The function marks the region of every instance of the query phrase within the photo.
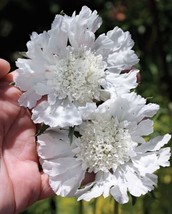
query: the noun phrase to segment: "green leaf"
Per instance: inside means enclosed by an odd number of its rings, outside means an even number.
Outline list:
[[[37,136],[41,134],[48,128],[49,128],[49,126],[44,124],[42,124],[37,131],[36,136]]]
[[[66,15],[63,10],[61,12],[60,10],[60,15],[64,16],[65,15]]]
[[[73,138],[75,126],[74,127],[70,127],[69,130],[69,134],[68,135],[70,142],[71,145],[73,141]]]
[[[11,86],[15,86],[15,82],[12,82],[8,84]]]
[[[132,195],[131,194],[132,200],[132,205],[134,206],[135,205],[137,201],[137,197],[136,197]]]
[[[28,55],[27,57],[26,52],[22,51],[24,52],[18,52],[19,57],[26,58],[28,58]]]
[[[157,199],[157,197],[154,192],[155,191],[151,191],[150,194],[153,199]]]

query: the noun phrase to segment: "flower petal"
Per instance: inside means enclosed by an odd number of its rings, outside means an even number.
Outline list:
[[[59,55],[59,52],[62,52],[65,48],[67,45],[68,38],[66,29],[65,28],[65,22],[66,16],[56,15],[54,20],[52,24],[52,28],[48,33],[50,37],[49,38],[47,50],[51,50],[52,53],[55,54]],[[57,41],[58,38],[58,43]]]
[[[171,135],[167,134],[163,136],[158,136],[150,140],[151,141],[143,144],[142,144],[136,148],[136,152],[144,154],[142,153],[144,153],[148,151],[156,151],[158,150],[163,146],[168,143],[171,138]]]
[[[127,165],[126,170],[124,173],[124,178],[125,176],[127,186],[130,193],[131,194],[136,197],[141,197],[139,196],[144,195],[149,191],[153,190],[157,183],[157,176],[152,174],[146,174],[146,176],[142,177],[137,174],[136,174],[134,169],[128,166]]]
[[[137,133],[137,135],[144,136],[151,134],[153,131],[153,121],[150,120],[150,119],[146,119],[142,121],[137,125],[136,131],[135,129],[135,133]]]
[[[171,151],[170,147],[166,147],[168,148],[164,148],[160,149],[157,153],[158,157],[158,162],[159,166],[166,167],[170,166],[170,161],[169,161],[171,156],[171,152],[169,151]]]
[[[57,102],[53,105],[52,106],[46,101],[44,101],[37,105],[32,111],[32,119],[34,122],[35,123],[42,123],[42,122],[50,126],[51,127],[55,127],[59,126],[62,127],[78,125],[82,122],[81,115],[80,115],[78,110],[74,104],[57,100]]]
[[[77,191],[76,196],[78,197],[78,201],[83,199],[87,201],[89,201],[94,198],[96,198],[103,194],[105,198],[106,197],[109,196],[109,192],[110,186],[109,188],[110,181],[109,183],[110,177],[111,179],[110,173],[106,173],[99,171],[95,176],[95,181],[87,185],[82,189]]]
[[[97,107],[96,104],[97,103],[87,103],[86,106],[82,107],[80,107],[78,108],[81,115],[82,115],[82,119],[85,120],[93,119],[92,118],[93,116]]]
[[[36,94],[33,89],[29,89],[31,90],[28,90],[21,95],[18,101],[20,102],[18,103],[22,106],[30,108],[30,109],[34,107],[39,99],[41,98],[41,95]]]
[[[137,78],[138,70],[134,70],[134,69],[128,73],[120,74],[116,74],[108,72],[106,72],[106,78],[103,85],[102,83],[102,85],[105,89],[111,93],[111,97],[119,96],[121,94],[125,93],[130,92],[130,90],[136,87],[138,83],[137,82]]]
[[[111,188],[110,192],[113,197],[118,203],[123,204],[127,203],[129,200],[128,194],[127,193],[127,189],[125,184],[121,183],[121,185],[115,185]]]
[[[88,7],[84,6],[83,6],[79,14],[75,16],[75,13],[71,18],[71,22],[70,20],[68,33],[70,43],[74,48],[78,48],[82,46],[86,46],[91,47],[94,42],[95,38],[94,32],[100,27],[101,23],[101,18],[98,16],[96,11],[92,12]]]
[[[84,178],[85,174],[85,170],[82,170],[82,163],[75,158],[74,159],[72,151],[72,147],[70,144],[68,136],[68,130],[60,131],[56,132],[53,130],[49,129],[47,130],[46,130],[44,134],[38,136],[38,152],[44,173],[48,174],[49,178],[50,185],[55,193],[62,196],[69,196],[67,197],[74,196],[74,195],[76,191],[80,186],[82,181]]]
[[[134,43],[132,39],[131,38],[131,34],[127,31],[128,32],[123,32],[123,30],[118,27],[115,27],[114,29],[107,32],[107,34],[108,38],[112,40],[114,44],[113,47],[114,50],[116,51],[122,49],[131,49],[133,47]]]
[[[37,137],[38,139],[37,141],[39,146],[38,147],[38,155],[43,159],[48,159],[64,157],[72,157],[73,155],[71,151],[71,149],[69,145],[69,139],[67,135],[66,136],[66,131],[55,131],[51,129],[47,129],[46,133],[44,134],[42,134]]]
[[[160,166],[158,162],[158,158],[156,154],[154,153],[148,153],[140,155],[139,155],[135,157],[132,158],[132,162],[134,167],[136,167],[136,168],[139,172],[141,176],[146,176],[147,173],[153,173],[158,169],[159,169]]]
[[[130,68],[139,62],[139,60],[137,56],[133,50],[123,50],[125,51],[115,52],[111,54],[110,53],[107,60],[109,65],[108,64],[108,68],[110,71],[115,73],[120,71],[125,70],[132,69]]]
[[[65,197],[63,196],[67,196],[69,197],[74,196],[74,195],[79,187],[80,187],[81,183],[84,178],[85,174],[85,170],[84,172],[81,167],[81,163],[75,160],[77,159],[74,158],[69,158],[67,162],[67,164],[63,162],[64,159],[61,159],[63,161],[58,160],[60,162],[56,162],[53,166],[49,160],[45,166],[43,162],[43,164],[44,172],[48,174],[49,174],[50,184],[53,190],[56,194]],[[57,171],[57,175],[54,176],[53,174],[46,170],[47,167],[55,170],[53,173],[56,174]],[[65,169],[64,173],[63,170],[61,173],[60,169],[64,169]]]

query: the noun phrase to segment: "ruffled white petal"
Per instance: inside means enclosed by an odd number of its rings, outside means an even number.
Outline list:
[[[42,98],[43,95],[46,95],[50,93],[51,93],[52,89],[44,83],[42,82],[43,83],[38,83],[33,87],[35,91],[39,96],[40,94]]]
[[[35,106],[36,106],[37,102],[41,97],[41,95],[36,94],[34,90],[33,89],[29,89],[31,90],[28,90],[22,94],[22,97],[21,95],[18,101],[21,106],[27,107],[31,109],[32,108]]]
[[[111,53],[112,53],[113,41],[104,34],[100,34],[102,35],[98,35],[100,36],[96,39],[92,48],[93,51],[96,51],[97,54],[101,54],[102,55],[104,60],[107,60],[107,58],[110,52]]]
[[[86,106],[80,107],[78,107],[78,108],[83,120],[88,120],[93,118],[94,116],[95,111],[97,108],[97,107],[95,103],[87,103]]]
[[[142,121],[142,120],[146,118],[151,117],[158,111],[159,107],[158,105],[154,104],[146,104],[146,100],[142,97],[133,92],[129,92],[131,93],[125,93],[120,95],[120,96],[114,103],[114,104],[112,103],[110,107],[110,110],[113,115],[119,115],[118,117],[119,121],[124,121],[124,120],[133,122],[138,123]]]
[[[168,148],[163,148],[158,151],[157,154],[158,158],[158,162],[159,166],[166,167],[170,166],[170,163],[171,151],[170,147],[166,147]]]
[[[156,154],[154,153],[148,153],[144,154],[135,156],[137,157],[132,158],[132,162],[134,167],[136,167],[136,168],[139,172],[141,176],[145,176],[148,173],[153,173],[158,169],[159,169],[160,166],[158,162],[158,158]]]
[[[125,183],[123,173],[122,175],[118,172],[117,171],[115,176],[109,172],[110,173],[104,173],[100,171],[96,174],[96,178],[95,181],[87,185],[83,188],[82,189],[77,191],[76,195],[78,199],[79,200],[83,200],[90,201],[91,199],[99,197],[101,195],[102,195],[106,198],[107,197],[111,194],[117,202],[118,202],[122,204],[126,203],[130,200],[129,199],[127,191],[127,186]]]
[[[66,136],[66,131],[56,131],[49,129],[47,129],[46,134],[42,134],[38,136],[38,145],[39,143],[38,149],[38,153],[41,158],[46,160],[53,159],[59,157],[59,158],[64,157],[71,157],[74,155],[71,153],[71,149],[70,146],[68,144],[69,139],[67,135]],[[58,149],[57,147],[58,145]]]
[[[17,86],[18,87],[23,91],[29,90],[31,88],[37,84],[37,82],[41,82],[45,80],[45,77],[41,74],[43,68],[44,70],[44,65],[41,64],[41,62],[35,62],[31,60],[27,59],[18,59],[16,63],[17,66],[21,68],[16,70],[16,74],[14,78],[14,80]]]
[[[130,69],[131,67],[139,62],[139,60],[137,56],[131,48],[133,47],[134,43],[129,32],[123,32],[120,28],[116,27],[115,28],[107,33],[107,37],[113,41],[113,47],[112,45],[113,51],[113,53],[110,53],[107,60],[108,62],[108,66],[111,72],[120,72],[121,70]]]
[[[70,22],[68,22],[69,26],[68,27],[68,31],[69,41],[71,45],[75,48],[80,48],[78,47],[85,46],[90,47],[93,45],[95,38],[94,32],[100,27],[101,23],[101,18],[98,16],[96,11],[93,11],[93,12],[88,8],[89,7],[83,6],[79,14],[75,16],[75,12],[71,18]]]
[[[80,187],[81,183],[84,178],[85,174],[85,172],[81,167],[81,163],[74,158],[68,158],[64,157],[66,158],[59,158],[54,160],[54,163],[50,161],[46,161],[42,163],[43,168],[45,173],[47,173],[49,176],[50,181],[50,185],[53,190],[56,194],[65,197],[63,196],[67,196],[69,197],[74,196],[74,195],[79,187]]]
[[[73,157],[72,148],[69,141],[67,130],[66,131],[62,131],[56,132],[50,129],[40,136],[38,136],[38,152],[44,173],[48,174],[49,175],[49,179],[50,185],[53,190],[57,195],[66,196],[71,197],[69,196],[74,196],[74,195],[76,191],[80,186],[83,179],[85,175],[85,170],[82,170],[81,162],[77,160],[77,159]]]
[[[60,15],[56,15],[56,16],[52,24],[52,29],[48,32],[50,36],[49,39],[47,49],[49,50],[54,54],[61,55],[62,53],[60,52],[64,51],[67,45],[68,37],[67,38],[67,33],[65,27],[65,19],[64,17]],[[58,39],[58,43],[57,41]]]
[[[138,171],[140,175],[144,177],[148,174],[152,174],[153,173],[160,168],[160,166],[166,167],[164,166],[169,166],[170,153],[170,149],[169,147],[161,149],[162,145],[163,146],[170,140],[171,136],[169,135],[164,135],[166,136],[156,138],[149,142],[143,144],[139,146],[135,149],[137,152],[138,153],[137,156],[133,157],[132,160],[133,165]]]
[[[119,185],[114,184],[111,189],[110,192],[113,197],[118,203],[123,204],[127,203],[129,200],[129,198],[127,192],[127,188],[125,184],[123,183],[122,183]]]
[[[145,136],[151,134],[153,131],[153,121],[149,119],[146,119],[142,121],[137,125],[137,127],[134,132],[136,134],[141,136]]]
[[[167,134],[163,136],[158,136],[150,140],[150,142],[145,143],[141,145],[136,148],[136,152],[143,154],[144,153],[148,151],[156,151],[158,150],[163,146],[168,143],[171,138],[171,135]]]
[[[123,32],[123,30],[118,27],[115,27],[114,29],[107,32],[107,37],[112,40],[114,45],[113,46],[114,51],[125,49],[131,49],[133,47],[134,43],[129,32],[127,31],[128,32]]]
[[[139,62],[139,60],[137,56],[133,50],[125,50],[123,51],[117,52],[110,54],[109,55],[108,60],[107,58],[108,64],[108,70],[109,68],[111,72],[119,72],[123,70],[127,70],[133,68],[131,67]]]
[[[92,198],[96,198],[103,194],[104,197],[108,197],[109,195],[109,181],[111,178],[111,177],[110,173],[105,173],[100,171],[96,174],[95,181],[90,184],[86,185],[85,187],[80,190],[78,190],[76,194],[78,202],[80,200],[90,201]]]
[[[144,195],[149,191],[153,190],[154,188],[157,184],[157,176],[152,174],[147,174],[143,177],[142,177],[138,174],[135,172],[134,168],[130,167],[129,168],[129,165],[122,169],[124,170],[123,174],[125,178],[127,187],[129,192],[134,196],[137,197],[141,197],[139,196]]]
[[[102,85],[106,90],[110,92],[112,98],[128,92],[132,89],[136,87],[138,83],[137,82],[137,78],[138,70],[134,70],[134,69],[128,73],[120,74],[116,74],[108,72],[106,72],[106,78]],[[122,83],[124,84],[121,84]]]
[[[44,101],[37,105],[32,111],[32,119],[34,122],[35,123],[45,123],[45,124],[50,126],[51,127],[55,127],[59,126],[61,127],[72,126],[81,124],[82,120],[81,116],[78,110],[74,104],[58,100],[54,105],[48,105],[50,104],[46,101]]]

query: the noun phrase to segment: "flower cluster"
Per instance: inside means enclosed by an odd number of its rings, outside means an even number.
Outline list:
[[[150,134],[154,131],[152,118],[160,108],[157,104],[147,103],[145,99],[136,93],[138,70],[133,67],[140,61],[132,49],[134,44],[130,34],[117,27],[105,34],[101,34],[96,38],[95,33],[100,26],[102,22],[96,11],[92,11],[84,5],[78,15],[74,12],[72,16],[63,15],[56,15],[50,30],[39,34],[34,32],[27,44],[26,58],[20,58],[15,62],[18,68],[15,83],[23,92],[19,100],[20,105],[31,109],[33,123],[46,125],[47,129],[37,137],[38,153],[43,170],[49,177],[49,183],[56,194],[63,196],[76,196],[79,200],[83,199],[88,201],[101,195],[105,197],[111,195],[120,203],[127,203],[129,199],[128,193],[136,197],[143,195],[152,190],[157,184],[156,170],[162,167],[169,166],[170,151],[169,147],[162,148],[172,137],[168,134],[151,139]],[[81,184],[84,178],[88,173],[94,173],[96,179],[85,185]]]

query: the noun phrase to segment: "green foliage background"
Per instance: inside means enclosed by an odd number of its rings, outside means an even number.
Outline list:
[[[117,26],[121,27],[124,31],[129,30],[135,43],[134,49],[140,58],[139,66],[141,77],[141,82],[137,89],[138,93],[147,99],[148,102],[154,102],[160,105],[160,110],[154,119],[155,123],[155,135],[159,134],[172,133],[172,35],[172,27],[171,23],[172,17],[172,0],[144,0],[140,1],[136,0],[115,0],[111,1],[99,0],[75,0],[71,1],[67,0],[0,0],[0,57],[8,60],[12,66],[12,70],[15,69],[15,61],[19,56],[19,52],[26,51],[26,43],[29,39],[30,34],[34,31],[40,33],[44,30],[48,30],[50,27],[55,15],[63,10],[66,14],[71,15],[74,11],[79,12],[83,5],[89,6],[92,10],[96,9],[102,18],[104,22],[96,34],[105,33]],[[158,169],[157,173],[159,177],[158,185],[152,194],[148,194],[137,199],[136,203],[133,207],[131,199],[128,204],[117,206],[111,197],[105,199],[101,197],[90,202],[77,202],[75,198],[64,198],[57,196],[53,198],[43,200],[36,203],[23,212],[22,214],[90,214],[110,214],[114,213],[123,214],[172,214],[172,167]]]

